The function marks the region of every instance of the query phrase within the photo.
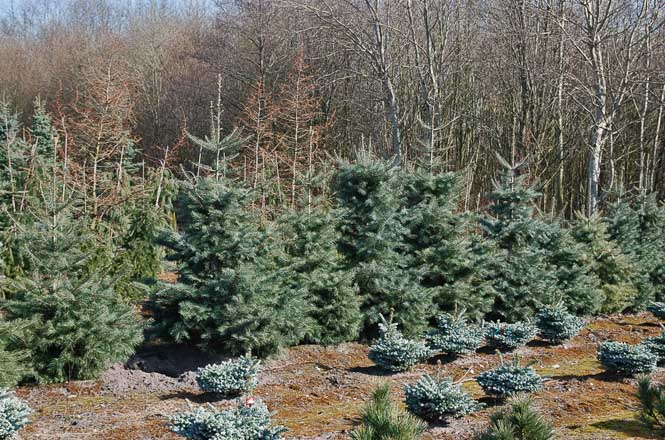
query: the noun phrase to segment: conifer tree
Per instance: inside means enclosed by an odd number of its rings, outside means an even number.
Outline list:
[[[163,252],[157,241],[159,233],[168,227],[164,210],[148,205],[146,206],[133,206],[128,209],[129,225],[125,233],[118,237],[118,242],[111,258],[112,272],[120,276],[115,290],[124,298],[136,300],[141,299],[146,292],[144,283],[153,280],[162,266]]]
[[[598,310],[602,302],[602,298],[597,287],[598,283],[585,264],[585,255],[580,245],[576,244],[568,232],[555,222],[547,222],[534,216],[534,200],[541,195],[526,183],[526,176],[517,174],[521,164],[511,165],[500,158],[506,170],[500,183],[491,195],[493,202],[490,217],[481,220],[481,224],[489,241],[488,249],[491,254],[485,269],[491,280],[490,293],[495,295],[494,316],[509,321],[521,320],[530,317],[540,304],[552,304],[561,298],[571,311],[577,313],[592,313]]]
[[[32,140],[35,144],[37,154],[42,157],[52,159],[54,155],[55,147],[55,141],[57,137],[57,132],[52,123],[51,117],[47,112],[44,104],[38,98],[35,102],[35,108],[30,131],[32,136]]]
[[[334,185],[339,205],[342,209],[342,219],[340,223],[340,248],[349,269],[355,269],[355,279],[362,297],[363,331],[366,336],[376,335],[379,315],[389,315],[393,309],[395,318],[406,335],[419,334],[436,311],[432,306],[432,291],[422,287],[409,268],[412,264],[404,249],[406,229],[401,222],[406,213],[402,210],[404,193],[400,181],[401,175],[394,165],[386,161],[377,161],[361,156],[356,164],[343,164],[336,176]]]
[[[590,217],[579,214],[573,230],[574,239],[584,247],[591,257],[589,261],[591,271],[597,276],[604,297],[604,301],[600,310],[603,313],[612,313],[621,312],[633,306],[638,293],[638,289],[635,282],[637,275],[637,270],[631,260],[625,256],[615,242],[610,239],[607,225],[597,213]]]
[[[294,289],[304,289],[311,308],[312,327],[306,336],[307,341],[327,345],[356,339],[359,333],[361,320],[358,292],[354,284],[354,271],[345,269],[343,259],[337,248],[337,211],[321,207],[315,207],[301,212],[291,212],[283,216],[281,224],[282,234],[286,242],[287,264],[293,276],[291,283]]]
[[[491,208],[492,217],[481,219],[481,224],[488,239],[486,250],[492,256],[486,261],[489,278],[495,281],[489,285],[490,294],[495,295],[492,315],[506,321],[522,320],[530,316],[539,302],[548,303],[556,285],[553,267],[548,264],[544,250],[537,243],[537,238],[545,232],[543,224],[533,219],[533,202],[540,194],[526,184],[526,176],[517,176],[517,168],[504,163],[505,169],[502,179],[490,197],[494,202]]]
[[[633,263],[638,272],[635,282],[639,293],[635,301],[635,309],[643,309],[651,300],[661,301],[665,300],[665,208],[658,202],[655,194],[637,196],[633,199],[623,196],[612,206],[606,220],[609,225],[609,230],[611,238],[616,241],[623,252]]]
[[[280,264],[284,257],[276,243],[272,231],[259,228],[258,220],[246,209],[252,198],[249,191],[226,179],[203,178],[195,185],[188,182],[183,183],[177,201],[180,232],[166,232],[160,240],[171,252],[168,258],[178,263],[179,281],[174,285],[160,285],[152,297],[157,317],[157,331],[177,342],[191,342],[210,349],[223,350],[233,354],[243,354],[250,350],[260,356],[271,354],[282,348],[299,342],[310,327],[309,313],[303,291],[290,289],[288,283],[291,275],[288,268]]]
[[[85,224],[72,218],[66,207],[52,207],[49,216],[35,218],[21,226],[17,241],[24,250],[26,264],[21,275],[5,281],[12,296],[3,306],[5,324],[14,328],[13,337],[3,341],[7,349],[14,352],[27,352],[35,380],[45,382],[59,382],[68,380],[93,378],[112,363],[126,360],[142,340],[142,326],[138,321],[136,311],[117,296],[114,290],[114,281],[103,268],[95,266],[95,240],[87,233]]]
[[[422,286],[430,291],[438,310],[449,311],[457,309],[466,309],[473,318],[480,318],[491,309],[493,299],[482,295],[487,290],[477,287],[482,281],[477,269],[481,256],[474,251],[466,216],[455,212],[459,193],[459,180],[453,173],[433,174],[425,170],[420,169],[404,174],[400,178],[404,186],[404,212],[403,221],[406,231],[404,245],[411,262],[410,270],[414,279],[420,278]]]
[[[14,112],[6,102],[0,102],[0,229],[5,228],[11,223],[9,217],[18,210],[20,203],[19,194],[24,185],[24,171],[30,148],[20,135],[21,127],[18,114]]]

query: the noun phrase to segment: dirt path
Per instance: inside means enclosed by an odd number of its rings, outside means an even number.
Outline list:
[[[21,388],[18,392],[36,410],[32,425],[23,432],[23,439],[107,439],[111,440],[176,439],[165,427],[166,417],[187,408],[186,399],[198,405],[208,402],[197,390],[191,369],[206,362],[205,357],[178,350],[175,354],[154,353],[133,360],[131,364],[152,372],[114,366],[97,381],[72,382],[64,385]],[[657,322],[650,314],[595,319],[581,334],[565,346],[550,347],[537,340],[518,350],[525,360],[537,359],[536,371],[549,377],[543,391],[534,394],[535,402],[554,423],[560,439],[656,439],[635,420],[638,403],[635,397],[635,381],[610,376],[604,373],[596,360],[596,343],[609,339],[633,343],[660,332]],[[401,399],[401,387],[425,373],[433,373],[438,369],[436,359],[407,373],[384,375],[366,357],[367,347],[359,344],[344,344],[333,348],[302,346],[291,349],[280,358],[266,362],[256,395],[262,398],[275,413],[274,421],[289,427],[286,438],[309,439],[343,439],[357,421],[357,415],[378,381],[390,381],[397,397]],[[486,423],[488,414],[496,409],[493,402],[485,398],[475,381],[468,381],[463,387],[488,404],[488,408],[443,427],[432,427],[428,432],[427,439],[466,439]],[[440,357],[442,372],[457,379],[472,369],[471,377],[496,365],[499,358],[487,349],[479,353],[454,359]],[[665,369],[659,368],[654,377],[665,380]],[[154,370],[166,371],[170,376],[159,374]],[[229,402],[211,402],[221,407]]]

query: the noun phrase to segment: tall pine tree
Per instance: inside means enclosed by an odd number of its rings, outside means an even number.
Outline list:
[[[34,105],[35,109],[30,130],[31,136],[36,148],[36,154],[44,158],[52,159],[54,157],[56,138],[57,140],[57,132],[52,123],[51,117],[47,112],[44,103],[37,98]]]
[[[655,194],[642,195],[632,198],[622,195],[616,203],[612,205],[606,220],[608,224],[611,238],[616,241],[623,252],[633,263],[639,272],[636,282],[639,294],[635,300],[635,308],[644,309],[648,302],[654,300],[661,301],[665,300],[665,208],[659,203]]]
[[[573,230],[574,237],[585,249],[591,258],[589,262],[592,272],[597,276],[604,297],[604,301],[600,310],[603,313],[612,313],[621,312],[634,306],[639,291],[635,280],[638,276],[637,269],[628,257],[624,255],[616,243],[610,239],[607,225],[603,221],[599,214],[589,217],[579,214]]]
[[[32,200],[30,213],[21,217],[21,224],[16,225],[15,243],[21,250],[21,270],[3,280],[4,289],[10,293],[10,299],[1,305],[0,346],[13,353],[27,353],[32,377],[41,382],[60,382],[68,380],[94,378],[112,363],[125,361],[142,340],[142,325],[139,321],[136,310],[117,296],[114,290],[116,279],[110,276],[107,268],[96,266],[98,244],[84,220],[73,218],[67,204],[59,201],[59,191],[48,190],[48,182],[43,182],[41,199]]]
[[[476,318],[480,318],[491,309],[493,299],[482,295],[486,290],[477,287],[482,281],[477,269],[479,256],[474,252],[474,244],[468,222],[468,216],[455,212],[459,198],[459,180],[453,173],[433,174],[428,171],[419,169],[403,175],[401,181],[404,185],[404,215],[402,219],[406,232],[404,243],[405,250],[410,257],[412,277],[421,280],[421,285],[430,291],[438,310],[447,311],[466,309]]]
[[[260,229],[258,220],[247,208],[253,195],[249,191],[226,179],[203,178],[196,184],[184,182],[177,199],[179,232],[167,232],[160,240],[171,252],[168,258],[177,262],[179,278],[176,285],[161,285],[152,296],[157,319],[157,331],[177,342],[192,342],[209,349],[227,351],[234,354],[241,354],[249,350],[258,355],[268,355],[300,341],[310,328],[309,313],[303,290],[289,289],[290,269],[280,264],[284,258],[271,230]]]
[[[345,269],[343,259],[337,248],[338,235],[337,226],[337,211],[323,207],[316,207],[305,210],[289,212],[282,217],[281,228],[286,246],[287,264],[293,277],[290,281],[294,289],[303,289],[311,306],[312,327],[306,336],[307,341],[327,345],[357,339],[360,330],[361,318],[358,292],[354,283],[354,271]]]
[[[541,304],[550,304],[560,299],[564,300],[570,310],[580,314],[592,313],[598,310],[603,302],[597,286],[597,281],[585,263],[586,255],[583,250],[558,223],[544,221],[536,217],[534,200],[541,195],[526,184],[526,176],[518,174],[519,166],[510,165],[501,159],[505,169],[502,179],[491,196],[493,203],[490,216],[481,220],[481,224],[489,241],[488,251],[493,255],[487,261],[486,272],[490,277],[489,293],[495,296],[493,317],[508,320],[520,320],[530,317]]]
[[[404,248],[404,242],[407,231],[402,222],[406,214],[403,208],[404,191],[399,170],[387,161],[379,161],[361,156],[356,164],[342,164],[335,178],[334,188],[342,215],[339,229],[341,234],[340,249],[344,256],[348,269],[355,269],[355,279],[362,297],[363,331],[366,336],[376,335],[381,314],[388,316],[393,309],[395,320],[407,335],[419,334],[425,327],[429,318],[436,313],[432,306],[432,291],[422,287],[410,268],[412,263]]]

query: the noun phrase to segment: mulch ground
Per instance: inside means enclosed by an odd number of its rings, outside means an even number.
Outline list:
[[[22,387],[17,391],[35,410],[31,425],[22,432],[22,439],[107,439],[111,440],[146,439],[177,439],[165,426],[168,416],[187,409],[189,404],[224,407],[229,401],[211,401],[199,392],[194,382],[192,370],[214,358],[182,348],[153,347],[137,355],[127,366],[116,365],[96,381],[71,382],[61,385]],[[265,362],[260,384],[254,394],[264,400],[275,413],[274,421],[289,428],[286,438],[307,439],[344,439],[358,422],[358,414],[378,382],[387,381],[393,388],[396,401],[402,399],[401,388],[424,374],[437,372],[455,379],[470,379],[499,363],[498,356],[487,349],[481,349],[479,353],[455,358],[439,357],[406,373],[387,375],[377,369],[367,357],[367,346],[351,343],[333,347],[301,346],[290,349],[278,358]],[[547,379],[543,390],[533,395],[535,404],[555,426],[559,439],[660,439],[636,420],[639,403],[635,397],[636,381],[606,374],[596,360],[597,344],[608,339],[634,343],[660,332],[658,321],[649,314],[612,316],[593,320],[581,334],[563,346],[550,346],[537,340],[517,350],[525,362],[536,360],[534,368]],[[485,409],[444,426],[430,426],[426,439],[467,439],[486,425],[489,414],[502,404],[486,397],[474,380],[467,380],[462,386],[487,405]],[[665,369],[659,368],[654,374],[654,379],[665,381]]]

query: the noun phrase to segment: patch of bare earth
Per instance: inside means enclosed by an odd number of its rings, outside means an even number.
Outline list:
[[[18,392],[36,411],[31,425],[22,434],[24,439],[100,439],[119,440],[176,439],[165,426],[168,416],[187,409],[187,402],[225,407],[230,401],[211,401],[197,390],[192,371],[207,362],[220,360],[188,349],[156,347],[138,355],[125,366],[115,365],[96,381],[83,381],[51,386],[23,387]],[[498,356],[489,350],[458,358],[440,357],[407,373],[386,375],[376,368],[367,357],[367,346],[352,343],[330,348],[315,346],[301,346],[290,349],[279,358],[265,362],[260,384],[255,393],[264,400],[275,413],[275,422],[289,427],[286,438],[309,439],[344,439],[358,422],[358,414],[378,382],[387,381],[393,386],[395,399],[402,399],[402,386],[440,368],[442,373],[456,378],[470,378],[498,364]],[[660,332],[657,322],[650,314],[595,319],[579,336],[563,346],[550,347],[539,340],[517,350],[526,361],[537,360],[535,367],[547,380],[544,389],[534,395],[534,402],[554,424],[560,439],[644,439],[657,438],[635,420],[639,405],[635,396],[636,381],[605,374],[596,359],[596,343],[610,339],[634,343]],[[430,426],[426,439],[467,439],[486,425],[488,416],[501,404],[486,398],[474,380],[464,382],[464,388],[488,405],[476,414],[452,422],[446,426]],[[657,379],[665,379],[665,368],[654,373]]]

